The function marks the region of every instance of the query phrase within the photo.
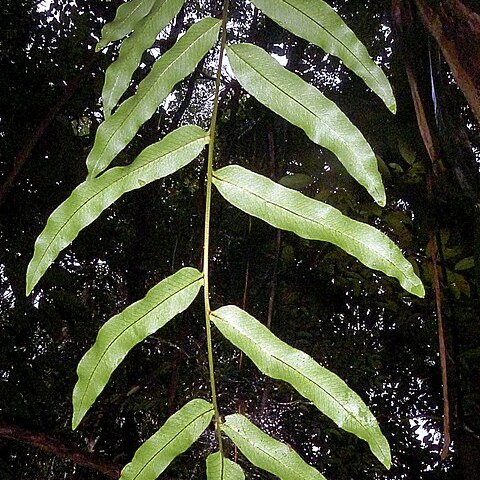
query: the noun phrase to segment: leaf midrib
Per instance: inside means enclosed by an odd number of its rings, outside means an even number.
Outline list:
[[[126,24],[129,18],[130,18],[141,8],[143,1],[140,1],[134,9],[121,21],[120,22],[117,28],[122,27]],[[102,49],[109,45],[110,43],[114,41],[115,40],[110,40],[109,42],[102,47]],[[152,2],[152,6],[148,12],[147,11],[147,15],[150,13],[153,8],[153,6],[155,2]],[[119,40],[124,37],[122,36],[121,38],[116,40]]]
[[[314,18],[307,13],[290,3],[286,0],[279,0],[282,1],[293,9],[299,12],[304,15],[317,25],[329,35],[333,38],[345,48],[358,62],[369,74],[371,77],[380,88],[384,95],[386,92],[382,84],[378,80],[376,76],[372,71],[349,47],[349,46],[345,44],[341,38],[338,38]],[[351,32],[351,30],[347,25],[347,27]]]
[[[249,194],[258,198],[268,204],[283,210],[304,220],[316,226],[319,225],[324,228],[328,229],[353,241],[362,247],[371,250],[370,245],[365,244],[349,234],[336,229],[326,224],[322,224],[289,209],[281,205],[274,203],[271,201],[244,187],[224,179],[219,178],[214,172],[214,177],[218,180],[229,184],[237,188],[245,191]],[[396,266],[396,264],[389,259],[380,254],[377,249],[372,249],[377,253],[379,257],[383,259],[393,267],[395,271],[400,272],[401,276],[409,283],[412,283],[404,272]],[[310,237],[309,240],[313,240]]]
[[[200,274],[199,277],[185,286],[171,294],[170,294],[135,320],[135,321],[127,326],[119,333],[115,336],[104,350],[101,355],[99,359],[92,370],[90,375],[86,383],[86,386],[80,402],[79,410],[83,407],[83,403],[88,392],[90,385],[92,379],[100,364],[107,353],[115,342],[128,330],[133,327],[139,322],[152,313],[156,309],[161,307],[164,303],[168,301],[173,297],[179,294],[184,290],[190,287],[201,280],[202,276]],[[119,316],[124,316],[125,311],[117,315]],[[129,306],[133,307],[134,305]]]
[[[118,58],[111,66],[116,66],[117,70],[114,69],[115,79],[113,85],[109,90],[109,94],[106,98],[109,100],[108,104],[111,104],[113,95],[121,77],[122,69],[124,63],[118,61],[121,59],[125,59],[126,64],[131,65],[133,59],[137,65],[141,59],[144,48],[142,44],[140,49],[134,48],[137,46],[135,40],[137,36],[136,33],[140,31],[139,27],[133,31],[132,35],[125,40],[122,44]],[[156,16],[168,0],[157,0],[153,5],[152,9],[145,18],[145,22],[141,26],[141,33],[137,33],[141,37],[143,37],[142,33],[149,28],[151,29],[151,25],[156,18]],[[136,55],[134,58],[132,54],[132,50]],[[158,2],[162,5],[157,6]],[[133,40],[128,41],[130,37]],[[110,111],[114,108],[114,104]],[[137,54],[138,51],[140,55]]]
[[[143,103],[145,99],[174,65],[195,47],[195,45],[214,29],[218,27],[218,23],[215,24],[199,36],[183,51],[168,64],[164,68],[155,81],[141,95],[137,92],[134,96],[130,97],[127,101],[134,98],[138,95],[138,101],[124,118],[116,129],[110,135],[105,142],[103,150],[97,155],[97,162],[93,166],[91,175],[97,175],[103,171],[103,170],[96,172],[99,164],[112,139],[123,127],[128,120],[133,116]],[[118,110],[108,119],[112,119],[120,111]],[[118,108],[120,109],[126,103],[124,103]]]
[[[295,476],[295,470],[288,465],[284,463],[279,459],[271,454],[263,448],[261,442],[260,445],[256,444],[253,447],[261,451],[268,457],[279,464],[287,470],[293,472]],[[247,435],[241,434],[245,431],[239,431],[229,425],[228,426],[225,422],[224,426],[235,432],[247,443],[252,443],[248,439]],[[275,441],[282,443],[272,437],[271,438]]]
[[[89,198],[77,208],[73,212],[61,226],[57,231],[48,244],[38,262],[35,270],[32,275],[33,278],[36,274],[45,257],[49,251],[55,240],[65,227],[76,214],[99,195],[103,193],[107,189],[115,185],[129,175],[137,173],[142,169],[148,167],[151,163],[159,161],[165,157],[177,152],[179,152],[183,149],[188,148],[194,143],[200,140],[204,140],[203,136],[192,141],[177,148],[171,150],[166,153],[147,162],[135,168],[130,172],[128,171],[117,179],[112,183],[110,183],[97,192],[93,196]],[[129,169],[134,163],[125,167],[118,167],[121,168]],[[100,180],[103,177],[95,177],[92,181]],[[82,185],[86,185],[85,181]],[[157,179],[164,178],[160,177]]]
[[[330,393],[317,383],[291,365],[285,362],[270,352],[267,345],[262,345],[256,342],[254,338],[247,335],[233,323],[226,320],[214,312],[210,313],[219,319],[229,326],[234,329],[248,341],[251,341],[260,351],[260,355],[263,352],[267,352],[270,357],[276,360],[300,375],[315,385],[332,399],[335,403],[339,405],[341,409],[345,411],[349,417],[351,417],[362,429],[368,433],[367,428],[348,410]],[[381,452],[384,452],[380,445],[376,440],[374,436],[373,440]],[[283,343],[285,343],[279,339],[275,339]],[[369,434],[367,438],[372,438]]]
[[[153,462],[156,457],[169,445],[174,441],[188,428],[199,419],[205,415],[209,413],[213,413],[213,408],[210,407],[209,409],[202,413],[198,415],[187,424],[174,436],[166,443],[162,447],[162,448],[155,453],[143,466],[139,472],[131,479],[134,480],[139,477],[145,468],[152,462]]]
[[[350,152],[354,158],[358,158],[356,150],[350,147],[348,143],[345,142],[341,136],[339,136],[336,130],[331,128],[329,124],[323,121],[317,114],[294,97],[290,93],[271,81],[267,76],[244,58],[242,57],[232,49],[230,49],[236,56],[274,88],[286,96],[295,103],[299,105],[300,107],[311,115],[322,125],[326,127],[331,134],[336,140],[338,142],[344,145],[346,149]],[[367,178],[371,178],[370,173],[364,167],[363,163],[361,161],[356,167],[360,169]],[[310,87],[318,91],[318,95],[328,102],[332,102],[324,96],[320,91],[311,85],[306,83]],[[296,75],[291,72],[280,65],[279,65],[282,69],[291,74]],[[364,180],[363,181],[362,185],[366,186]],[[357,130],[355,126],[352,124],[353,128]],[[338,107],[334,104],[337,109]]]

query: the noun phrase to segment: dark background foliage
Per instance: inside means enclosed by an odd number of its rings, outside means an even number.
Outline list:
[[[288,66],[336,101],[367,137],[378,156],[388,195],[387,207],[380,210],[329,153],[310,143],[305,136],[243,93],[234,79],[224,76],[220,125],[219,163],[240,163],[277,180],[284,178],[306,194],[332,204],[351,216],[379,227],[399,244],[423,278],[428,294],[422,301],[405,294],[394,280],[375,274],[332,245],[306,241],[252,220],[214,196],[212,276],[212,307],[228,303],[242,305],[291,345],[300,348],[345,379],[371,407],[391,445],[394,463],[390,472],[383,471],[363,443],[341,431],[285,385],[267,379],[217,335],[215,339],[221,409],[226,413],[241,409],[268,432],[291,445],[330,479],[479,479],[480,427],[478,280],[475,243],[479,138],[477,123],[441,54],[442,46],[423,25],[417,6],[423,2],[394,2],[393,14],[402,7],[412,14],[393,20],[391,1],[338,1],[332,2],[390,76],[400,108],[395,118],[340,62],[279,28],[243,2],[232,2],[231,39],[251,41],[284,58]],[[47,273],[31,297],[25,299],[25,271],[36,238],[50,213],[86,175],[85,160],[101,117],[99,100],[105,69],[117,53],[115,45],[98,54],[92,53],[102,25],[113,17],[119,1],[83,0],[3,0],[0,6],[0,392],[0,479],[114,478],[141,443],[191,397],[208,397],[208,375],[202,309],[199,302],[131,352],[76,433],[71,433],[71,393],[76,380],[75,367],[105,320],[145,294],[154,284],[184,265],[200,266],[202,246],[204,165],[203,158],[167,179],[125,196],[80,235]],[[129,163],[138,151],[182,123],[208,124],[212,82],[211,57],[177,88],[170,104],[162,106],[116,162]],[[188,2],[170,29],[144,57],[139,77],[146,74],[155,56],[166,50],[199,14],[218,14],[219,5],[214,1],[194,0]],[[203,458],[215,441],[209,431],[195,447],[174,462],[163,478],[180,479],[203,478]],[[449,386],[451,445],[447,459],[439,461],[444,438],[442,385],[438,331],[439,309],[444,320]],[[436,156],[425,146],[425,127],[419,128],[419,105],[411,99],[416,87],[434,141]],[[251,478],[271,478],[251,468],[240,458]],[[462,7],[476,9],[475,2],[463,2]]]

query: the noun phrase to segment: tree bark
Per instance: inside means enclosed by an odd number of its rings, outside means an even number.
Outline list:
[[[116,479],[120,476],[121,466],[107,461],[103,459],[96,454],[85,452],[73,447],[69,447],[59,440],[45,434],[33,432],[18,426],[0,423],[0,438],[9,439],[22,442],[62,459],[69,460],[80,466],[95,470],[103,474],[109,478]]]
[[[460,0],[446,0],[438,2],[436,6],[426,0],[415,0],[423,24],[438,44],[455,78],[457,84],[462,91],[476,118],[480,123],[480,15]]]

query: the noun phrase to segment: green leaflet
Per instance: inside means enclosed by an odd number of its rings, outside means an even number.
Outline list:
[[[231,66],[240,84],[261,103],[293,124],[301,128],[311,140],[333,152],[351,175],[368,191],[378,204],[385,206],[385,193],[375,154],[361,133],[338,107],[335,103],[325,97],[320,91],[280,65],[276,60],[259,47],[249,44],[237,44],[228,48],[227,53]]]
[[[27,270],[27,295],[29,295],[47,269],[55,260],[60,252],[74,240],[81,230],[91,223],[108,207],[126,192],[140,188],[146,184],[175,172],[198,156],[208,141],[207,133],[198,126],[184,126],[167,135],[163,140],[148,147],[129,166],[113,168],[97,178],[93,178],[80,184],[64,202],[50,215],[45,228],[36,240],[34,254]]]
[[[262,431],[252,423],[245,416],[238,414],[234,414],[226,417],[222,429],[250,462],[260,468],[273,474],[283,480],[325,480],[325,477],[312,467],[302,460],[300,456],[290,447],[274,439]]]
[[[296,174],[284,176],[277,182],[285,187],[290,188],[296,190],[301,190],[311,184],[313,181],[312,177],[309,175],[301,173],[294,173]]]
[[[238,166],[231,165],[214,172],[213,182],[226,200],[244,212],[261,219],[277,228],[293,232],[306,239],[326,241],[335,244],[370,268],[379,270],[390,276],[397,278],[404,289],[422,298],[425,293],[422,282],[416,275],[412,266],[404,257],[400,249],[383,233],[371,226],[351,219],[333,207],[308,197],[296,191],[284,187],[265,177]]]
[[[463,259],[456,263],[454,270],[458,271],[467,270],[475,267],[475,259],[472,255],[471,257],[467,257]]]
[[[121,39],[133,31],[138,22],[148,14],[152,8],[155,0],[131,0],[119,6],[114,20],[103,27],[101,38],[96,47],[97,52],[104,48],[110,43]]]
[[[106,72],[104,85],[102,94],[104,113],[105,117],[110,116],[111,112],[127,89],[130,83],[133,74],[138,67],[141,61],[143,53],[153,44],[157,36],[177,14],[180,10],[185,0],[155,0],[155,4],[149,14],[137,24],[132,35],[124,40],[120,49],[118,59],[109,66]]]
[[[206,18],[195,24],[178,40],[176,44],[157,61],[148,75],[139,85],[137,92],[131,97],[121,104],[117,111],[105,120],[99,127],[96,134],[94,145],[87,158],[87,165],[90,177],[95,177],[107,167],[116,156],[133,138],[142,124],[146,122],[154,113],[176,84],[192,72],[198,63],[216,42],[221,21],[216,19]]]
[[[381,69],[370,57],[367,50],[334,9],[322,0],[253,0],[254,4],[268,16],[283,27],[298,36],[320,47],[325,51],[340,58],[345,65],[359,76],[384,102],[389,109],[394,113],[396,112],[396,104],[390,83]]]
[[[82,419],[107,384],[113,372],[133,347],[162,327],[177,315],[187,309],[196,297],[203,282],[202,273],[195,269],[187,267],[182,269],[159,283],[149,291],[143,299],[131,305],[105,323],[99,331],[97,338],[94,344],[81,360],[77,369],[78,379],[73,392],[73,412],[72,427],[75,430]]]
[[[226,458],[223,457],[219,451],[208,456],[206,461],[207,467],[207,480],[244,480],[245,476],[241,467],[237,464]]]
[[[208,426],[214,413],[212,405],[204,400],[194,399],[188,403],[168,419],[164,425],[137,450],[131,463],[127,464],[122,471],[120,480],[155,480],[166,469],[173,459],[188,449],[200,436]]]
[[[236,306],[225,306],[211,313],[211,320],[225,337],[248,356],[263,373],[273,378],[288,382],[302,395],[309,400],[322,412],[330,418],[341,428],[367,441],[373,454],[389,469],[391,461],[388,442],[382,434],[373,415],[358,395],[349,388],[338,376],[321,366],[305,353],[290,346],[279,339],[265,326],[247,313]],[[241,446],[232,438],[241,450]]]

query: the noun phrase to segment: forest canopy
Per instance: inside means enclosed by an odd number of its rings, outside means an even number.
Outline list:
[[[226,36],[230,44],[219,76],[216,71],[222,42],[205,43],[205,56],[168,88],[159,82],[155,91],[165,95],[146,117],[126,148],[112,149],[111,159],[92,154],[109,118],[113,120],[173,49],[188,42],[199,28],[221,30],[222,3],[207,0],[172,2],[171,21],[152,14],[143,33],[147,46],[138,53],[134,29],[124,32],[122,48],[103,26],[114,19],[123,0],[4,0],[0,8],[0,351],[0,478],[93,479],[118,478],[139,447],[179,410],[187,407],[205,416],[204,432],[193,446],[175,459],[160,478],[206,478],[205,459],[218,444],[214,423],[210,424],[210,354],[205,345],[212,333],[218,406],[227,416],[223,452],[251,478],[275,478],[250,462],[231,430],[245,418],[267,435],[293,448],[303,461],[329,479],[478,479],[480,461],[480,421],[478,283],[478,172],[480,161],[480,9],[473,0],[327,1],[364,45],[385,76],[393,91],[380,87],[300,31],[291,32],[267,0],[229,2]],[[204,278],[204,217],[213,183],[209,236],[209,282],[213,329],[205,328],[203,299],[192,296],[190,309],[179,309],[168,325],[134,346],[93,403],[79,414],[72,411],[72,392],[77,381],[77,365],[94,343],[100,328],[168,280],[182,271],[197,293]],[[376,449],[340,428],[294,385],[267,377],[269,367],[249,358],[228,342],[228,315],[241,319],[252,330],[275,336],[345,381],[372,413],[391,449],[392,467],[386,470]],[[64,244],[35,281],[26,273],[36,242],[52,213],[83,182],[131,172],[132,165],[164,140],[185,148],[184,138],[192,140],[191,160],[170,176],[155,169],[155,182],[135,177],[136,185],[97,212],[94,223]],[[386,235],[411,268],[405,280],[391,278],[384,267],[374,269],[352,241],[317,242],[297,225],[282,229],[286,216],[265,223],[252,198],[243,205],[232,180],[240,168],[246,184],[263,192],[276,187],[277,199],[302,198],[302,214],[312,202],[332,207],[343,216]],[[314,134],[296,123],[281,97],[275,109],[248,80],[243,63],[261,50],[265,53],[256,67],[280,86],[280,76],[323,94],[325,105],[335,105],[344,112],[346,129],[353,124],[372,148],[371,159],[387,196],[378,191],[376,175],[361,183],[356,166],[366,158],[359,147],[343,155],[338,143],[319,145]],[[206,133],[217,105],[215,159],[218,170],[210,180]],[[114,60],[121,56],[134,75],[116,83]],[[145,18],[155,2],[135,0],[139,5],[149,5]],[[232,343],[247,352],[245,341]],[[232,307],[249,311],[248,319]]]

